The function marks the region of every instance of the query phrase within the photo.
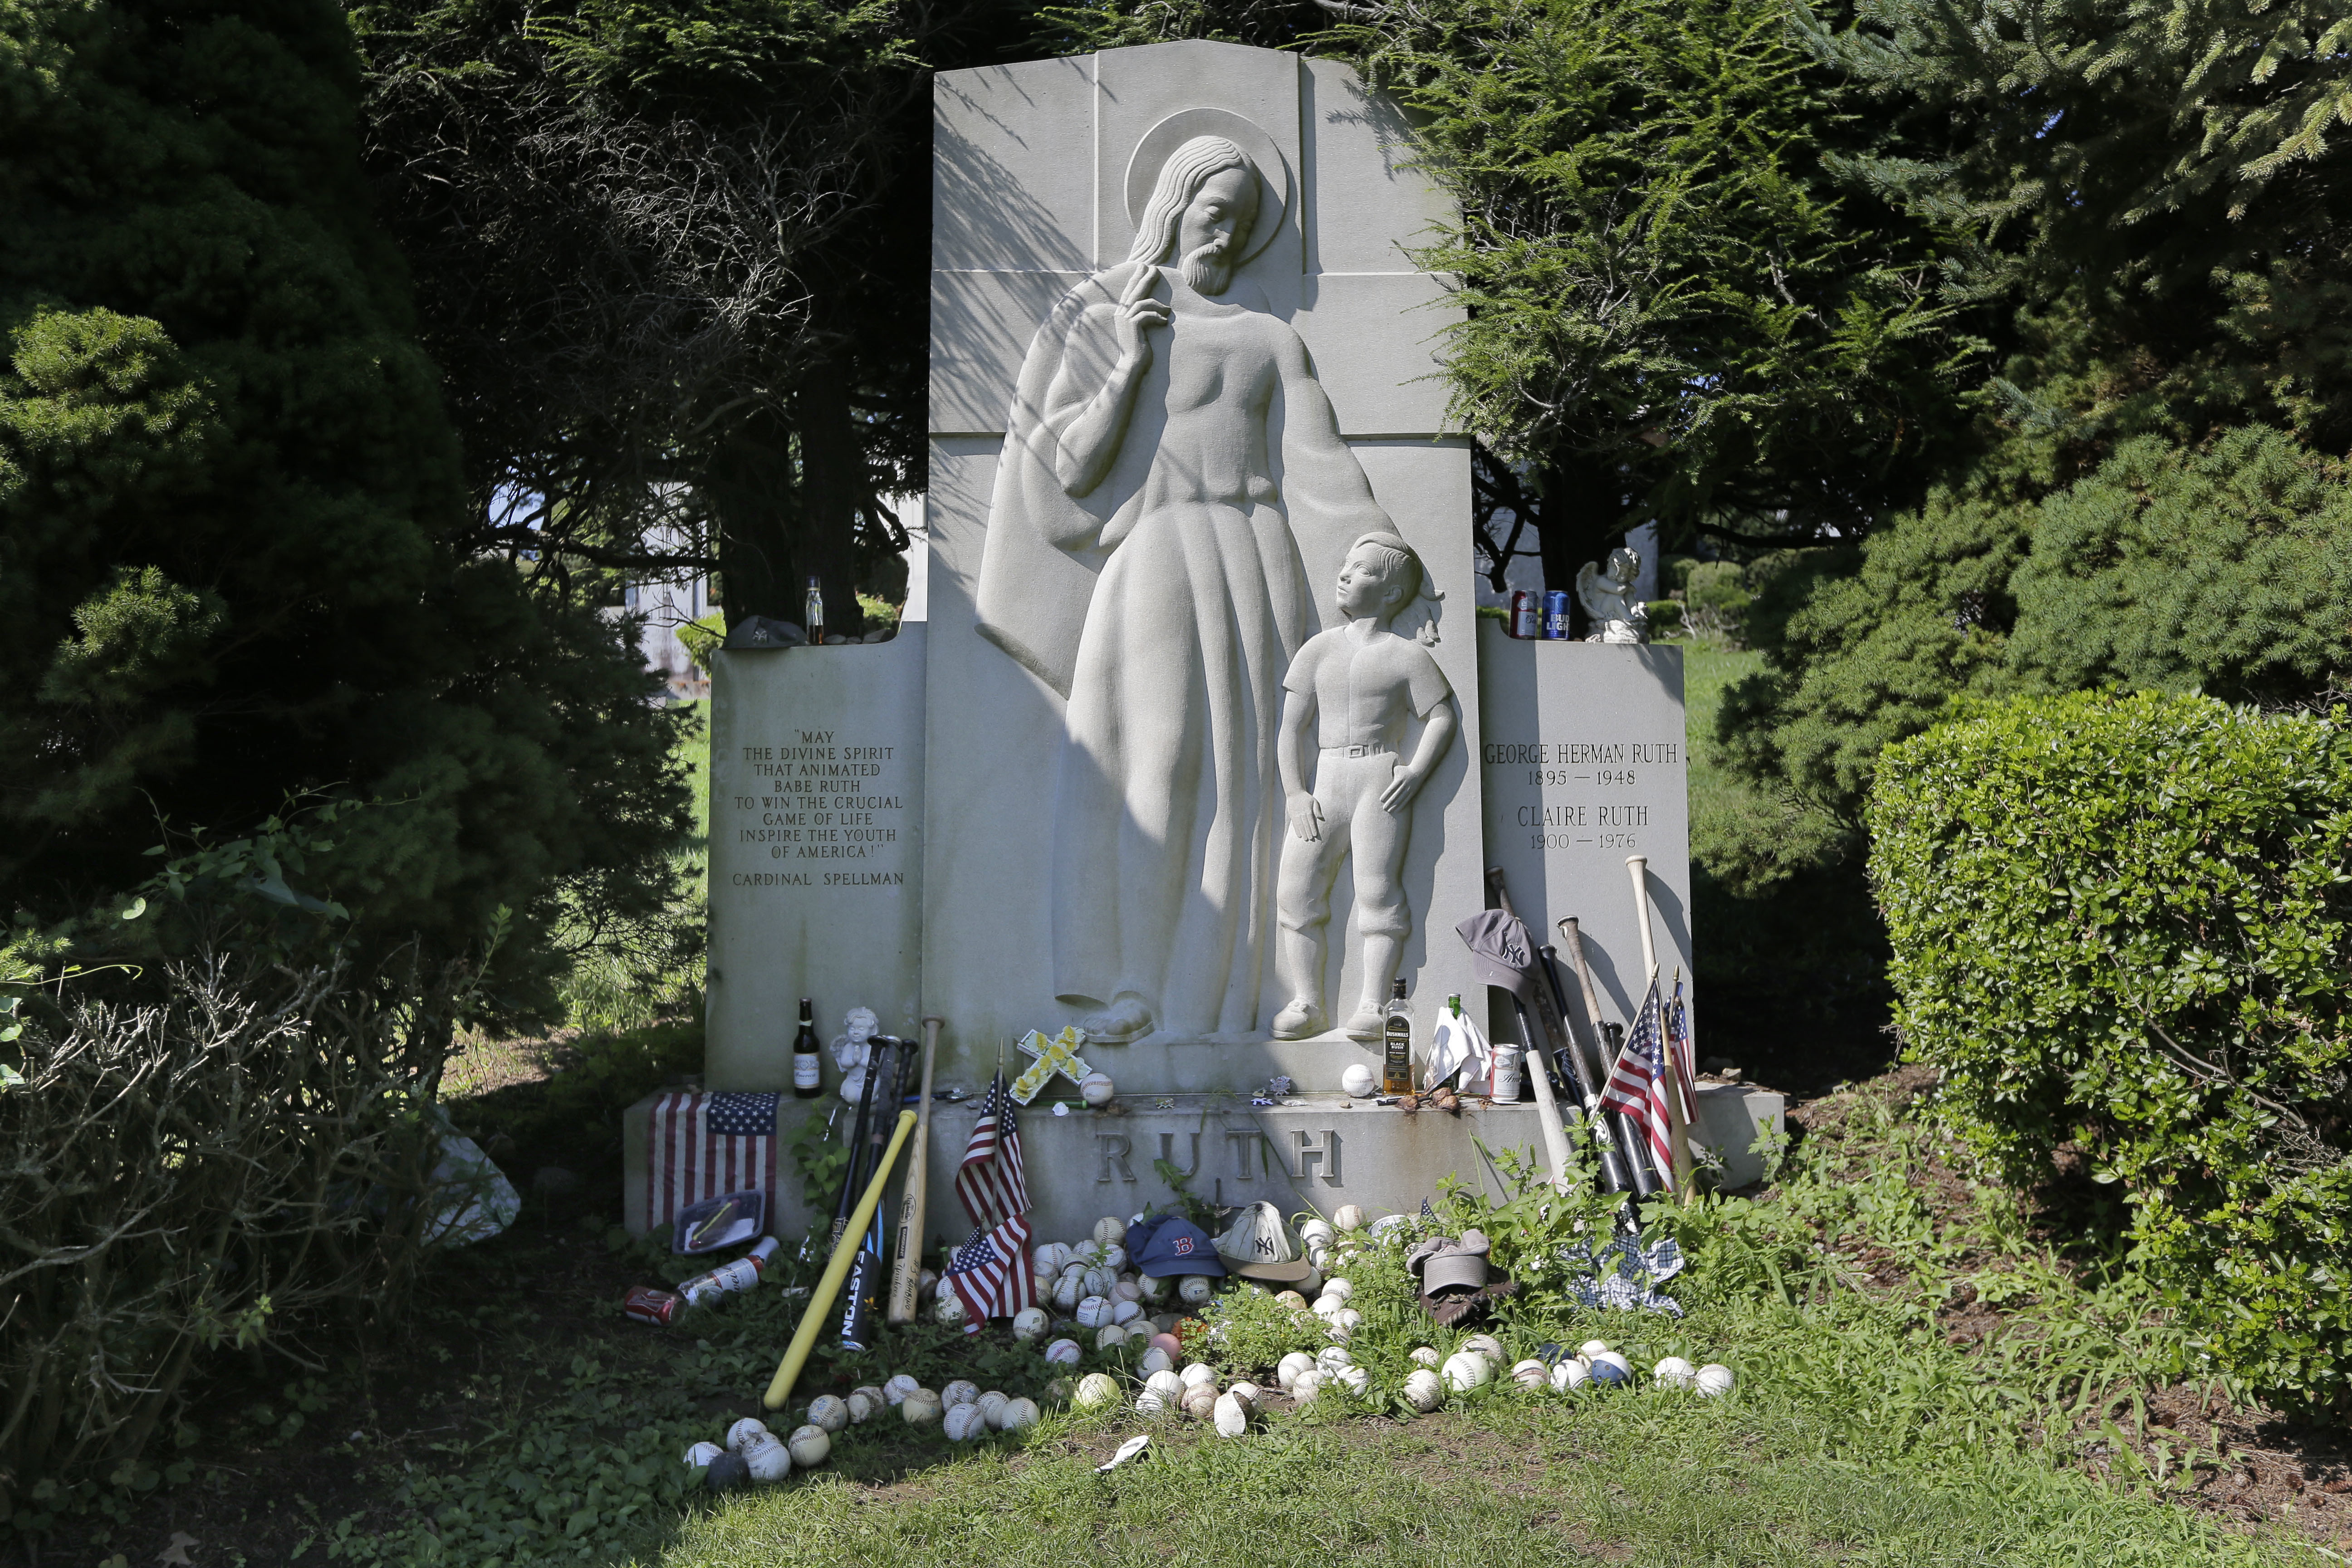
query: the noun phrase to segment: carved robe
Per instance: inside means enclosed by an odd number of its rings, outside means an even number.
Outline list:
[[[1117,363],[1116,303],[1136,263],[1099,273],[1065,298],[1036,333],[1024,362],[999,468],[977,595],[982,631],[1067,698],[1055,807],[1054,942],[1056,994],[1108,1005],[1127,995],[1143,999],[1161,1032],[1186,1038],[1255,1032],[1282,811],[1274,743],[1284,670],[1318,625],[1307,584],[1327,579],[1357,533],[1391,526],[1346,444],[1297,336],[1246,282],[1211,300],[1162,275],[1155,290],[1174,302],[1173,320],[1152,333],[1153,359],[1107,478],[1075,499],[1055,476],[1060,440]]]

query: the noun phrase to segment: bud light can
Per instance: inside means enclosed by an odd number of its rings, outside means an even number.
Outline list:
[[[1549,590],[1544,595],[1542,637],[1551,640],[1569,640],[1571,637],[1570,595],[1565,590]]]
[[[671,1292],[646,1287],[635,1287],[627,1291],[624,1302],[625,1312],[634,1320],[667,1327],[675,1321],[681,1305],[681,1298]]]
[[[1520,639],[1537,639],[1542,636],[1541,595],[1538,591],[1517,590],[1512,593],[1507,625],[1509,637]]]

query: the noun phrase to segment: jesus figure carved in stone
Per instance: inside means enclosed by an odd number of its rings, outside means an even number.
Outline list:
[[[1145,1037],[1244,1038],[1258,1032],[1277,843],[1284,824],[1276,744],[1284,673],[1318,625],[1301,556],[1336,555],[1363,532],[1393,531],[1339,426],[1299,337],[1236,272],[1268,200],[1262,173],[1232,140],[1197,135],[1162,165],[1128,258],[1071,290],[1039,329],[1025,359],[999,466],[977,598],[982,632],[1067,698],[1055,811],[1053,963],[1057,996],[1087,1011],[1080,1025],[1099,1044]]]

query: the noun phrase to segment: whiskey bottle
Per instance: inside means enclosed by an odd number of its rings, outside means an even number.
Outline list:
[[[1406,1002],[1407,987],[1404,979],[1396,980],[1384,1026],[1384,1057],[1381,1092],[1387,1095],[1405,1095],[1412,1092],[1412,1023]]]

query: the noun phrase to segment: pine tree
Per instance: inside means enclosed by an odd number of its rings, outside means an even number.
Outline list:
[[[562,885],[586,886],[605,909],[644,910],[660,900],[685,799],[667,757],[671,730],[619,628],[589,612],[535,601],[509,562],[470,552],[458,455],[431,364],[416,345],[400,262],[370,221],[359,167],[359,61],[344,16],[326,0],[188,0],[167,5],[0,0],[0,897],[25,917],[55,919],[150,873],[142,851],[168,832],[241,832],[307,792],[379,798],[310,874],[385,937],[418,934],[446,951],[478,940],[502,905],[518,916],[502,958],[514,982],[549,972],[544,927]]]

